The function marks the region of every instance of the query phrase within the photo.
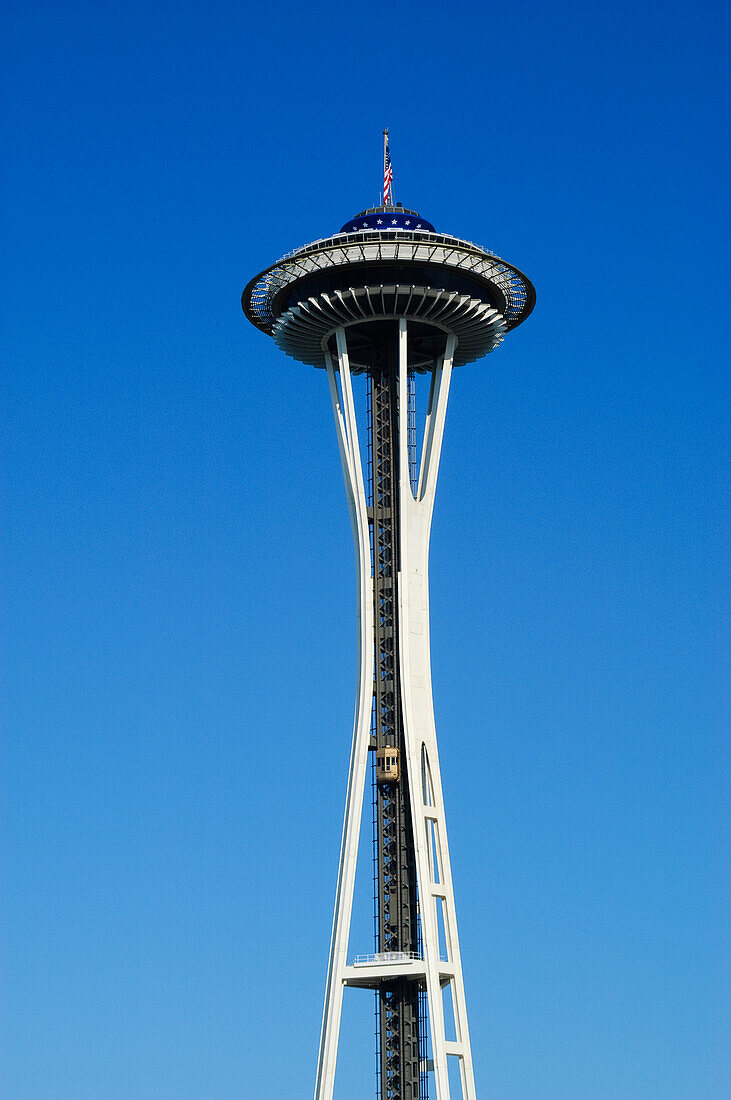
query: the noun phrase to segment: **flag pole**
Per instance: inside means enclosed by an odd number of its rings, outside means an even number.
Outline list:
[[[384,166],[383,200],[382,205],[393,205],[392,181],[393,177],[392,169],[390,160],[389,141],[389,131],[387,127],[383,132],[384,142],[383,160]]]

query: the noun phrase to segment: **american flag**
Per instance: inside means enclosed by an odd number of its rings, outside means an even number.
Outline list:
[[[383,202],[384,205],[392,205],[392,188],[393,174],[390,157],[388,130],[384,131],[384,169]]]

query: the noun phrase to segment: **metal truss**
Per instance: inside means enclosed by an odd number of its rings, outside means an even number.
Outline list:
[[[386,345],[369,377],[371,389],[370,412],[372,499],[371,503],[375,673],[374,683],[375,751],[395,750],[394,760],[406,759],[399,682],[397,611],[399,503],[398,448],[398,376],[395,349]],[[396,780],[376,776],[376,871],[377,949],[378,953],[415,952],[417,945],[417,900],[412,821],[409,800],[407,768],[401,766]],[[379,988],[380,1100],[420,1100],[418,984],[401,977]]]

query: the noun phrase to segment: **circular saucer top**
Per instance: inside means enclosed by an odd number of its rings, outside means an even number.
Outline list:
[[[242,308],[252,324],[273,337],[279,318],[312,297],[324,296],[327,301],[344,293],[356,292],[352,303],[361,303],[359,287],[371,296],[371,304],[377,299],[384,307],[391,291],[384,298],[380,291],[389,288],[400,294],[401,287],[411,287],[407,314],[411,309],[417,293],[431,293],[430,288],[464,301],[480,301],[503,315],[506,331],[516,327],[532,312],[536,293],[529,279],[520,270],[490,251],[474,243],[437,231],[415,211],[394,205],[381,205],[359,212],[331,237],[314,241],[291,251],[250,280],[242,295]]]

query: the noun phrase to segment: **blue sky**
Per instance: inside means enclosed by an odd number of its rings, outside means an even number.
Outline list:
[[[6,5],[2,26],[5,163],[3,187],[4,477],[4,1095],[11,1100],[287,1100],[312,1093],[355,692],[355,575],[351,537],[325,378],[288,360],[242,318],[238,297],[247,279],[287,250],[330,233],[379,194],[382,127],[391,126],[395,197],[445,231],[480,242],[525,270],[537,286],[537,310],[494,356],[457,372],[450,402],[432,545],[432,623],[435,699],[478,1091],[495,1100],[720,1100],[728,1095],[727,986],[722,659],[722,485],[727,346],[727,10],[719,3],[401,4],[388,9],[352,4],[31,3]],[[352,992],[346,1011],[339,1088],[348,1100],[373,1096],[371,995]]]

